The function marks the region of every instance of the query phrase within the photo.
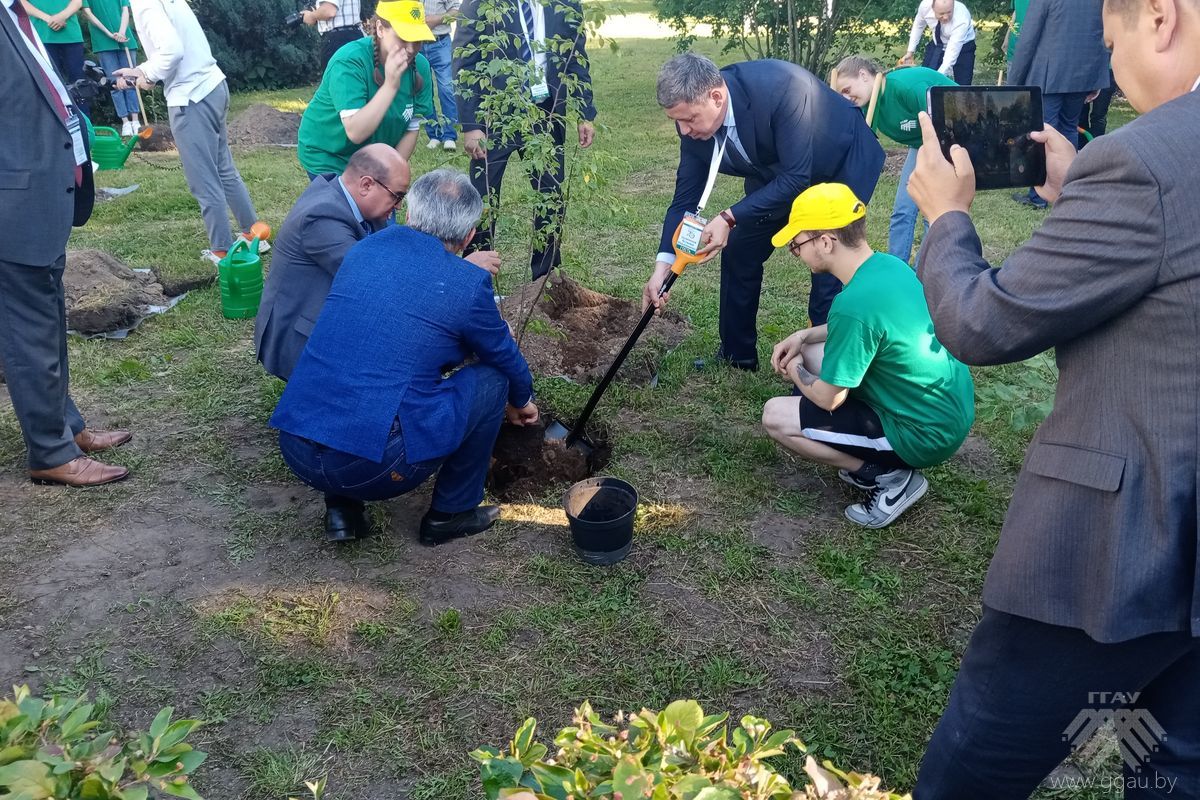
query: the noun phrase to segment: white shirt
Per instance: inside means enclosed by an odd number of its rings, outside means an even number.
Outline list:
[[[13,22],[20,35],[19,37],[50,79],[52,85],[65,106],[70,110],[72,103],[66,90],[50,61],[43,45],[34,28],[34,39],[31,41],[24,35],[12,6],[21,0],[0,0]]]
[[[529,39],[530,49],[533,55],[535,67],[539,75],[544,76],[546,72],[547,57],[545,43],[545,10],[541,3],[536,0],[518,0],[516,12],[518,17],[518,24],[522,27],[523,35]],[[523,10],[519,7],[525,2],[532,8],[533,26],[533,31],[527,31]]]
[[[151,82],[164,82],[164,92],[168,107],[182,107],[205,98],[224,81],[225,77],[213,58],[209,43],[187,0],[131,0],[134,22],[147,58],[139,67]]]
[[[949,77],[953,77],[953,68],[964,44],[975,40],[976,36],[970,12],[962,2],[955,0],[952,17],[948,27],[942,24],[939,34],[944,47],[944,57],[938,71]],[[908,53],[916,53],[926,27],[932,29],[939,24],[932,8],[934,0],[922,0],[915,17],[908,45]]]
[[[328,3],[334,6],[336,10],[335,16],[328,20],[318,20],[317,25],[318,32],[323,34],[338,28],[355,26],[361,24],[361,5],[360,0],[319,0],[318,6],[323,3]]]
[[[1194,84],[1193,83],[1192,91],[1196,91],[1197,88],[1200,88],[1200,78],[1199,76]]]

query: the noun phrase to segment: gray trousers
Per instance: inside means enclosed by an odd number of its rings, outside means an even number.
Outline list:
[[[169,121],[189,189],[199,203],[212,250],[227,250],[234,241],[226,207],[232,210],[241,231],[248,231],[257,220],[257,214],[243,181],[234,164],[227,140],[226,118],[229,101],[228,85],[224,81],[203,99],[183,107],[169,107]]]
[[[65,303],[62,279],[65,263],[65,254],[49,267],[35,267],[0,261],[0,355],[4,363],[5,378],[12,403],[26,443],[30,469],[49,469],[66,463],[83,454],[73,439],[86,425],[68,391],[68,363]]]

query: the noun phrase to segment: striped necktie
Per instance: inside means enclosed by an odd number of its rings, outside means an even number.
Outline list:
[[[21,2],[18,0],[12,4],[12,8],[22,32],[32,45],[36,46],[37,39],[32,27],[29,17]],[[66,107],[48,74],[39,66],[39,70],[48,90],[55,109],[65,125],[69,117]],[[82,186],[82,168],[79,164],[74,167],[75,186]]]
[[[527,34],[522,38],[521,49],[521,54],[523,59],[528,62],[532,63],[533,59],[533,54],[530,45],[535,36],[534,17],[534,13],[532,3],[525,0],[518,0],[525,27],[524,32]]]

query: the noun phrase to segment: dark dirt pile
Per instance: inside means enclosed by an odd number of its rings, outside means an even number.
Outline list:
[[[533,313],[521,343],[521,349],[534,373],[543,376],[563,376],[580,383],[599,382],[640,320],[640,304],[592,291],[562,274],[554,273]],[[629,384],[644,385],[653,381],[663,356],[689,335],[692,327],[682,315],[670,310],[651,321],[619,372],[616,380]],[[536,281],[501,302],[502,314],[516,330],[534,301],[537,289]]]
[[[163,288],[152,273],[135,272],[116,258],[97,250],[68,250],[63,280],[69,329],[88,335],[127,328],[143,316],[150,305],[167,305],[168,299]]]
[[[906,148],[902,149],[885,150],[885,163],[881,174],[891,177],[897,177],[901,174],[904,163],[907,158],[909,150]]]
[[[152,122],[151,126],[152,130],[150,137],[140,140],[135,152],[139,150],[151,152],[161,152],[172,151],[176,150],[174,139],[169,125],[164,122]]]
[[[269,145],[296,146],[301,116],[297,114],[278,110],[262,103],[252,105],[236,117],[228,126],[228,135],[230,144],[243,147]]]
[[[603,431],[589,428],[588,435],[595,447],[589,459],[577,447],[568,448],[561,442],[544,442],[545,426],[550,418],[544,414],[537,425],[521,427],[503,425],[493,453],[493,459],[488,481],[490,490],[502,500],[513,500],[544,495],[549,487],[570,484],[588,477],[607,464],[611,455],[611,448]]]

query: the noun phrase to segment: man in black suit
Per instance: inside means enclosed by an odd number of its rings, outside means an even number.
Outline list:
[[[90,216],[95,195],[84,124],[57,76],[20,0],[0,0],[0,95],[17,116],[0,130],[0,283],[0,346],[9,392],[27,448],[31,480],[40,483],[93,486],[127,478],[129,470],[98,462],[83,455],[123,444],[132,437],[127,431],[96,431],[88,428],[69,394],[65,306],[62,278],[65,265],[65,250],[71,227],[84,224]]]
[[[458,83],[457,98],[459,117],[464,133],[464,148],[473,160],[470,172],[472,183],[491,208],[491,224],[478,232],[470,250],[490,250],[503,175],[512,154],[541,159],[544,153],[529,154],[525,151],[548,137],[554,149],[547,168],[531,170],[531,185],[542,197],[534,220],[535,244],[530,266],[535,280],[560,264],[559,239],[564,212],[561,185],[564,178],[565,119],[578,115],[578,145],[589,148],[593,140],[595,115],[581,9],[578,0],[543,3],[538,0],[467,0],[461,7],[454,40],[454,70]],[[505,91],[517,85],[534,107],[533,140],[519,129],[527,118],[525,102],[506,100]],[[506,62],[505,68],[492,73],[490,68],[498,59]]]
[[[674,198],[665,218],[655,269],[644,290],[644,303],[664,304],[656,297],[673,259],[672,236],[686,213],[697,212],[717,171],[744,179],[746,196],[731,207],[712,214],[701,235],[702,251],[711,255],[722,251],[718,358],[740,369],[758,369],[756,320],[764,263],[773,251],[772,235],[785,225],[792,200],[811,185],[826,182],[847,184],[864,203],[872,196],[884,162],[884,153],[859,110],[811,73],[791,63],[775,60],[744,62],[719,70],[709,58],[686,52],[667,61],[658,78],[657,100],[676,125],[680,138],[680,157]],[[842,286],[832,274],[813,275],[808,311],[812,325],[824,324],[833,298]]]

